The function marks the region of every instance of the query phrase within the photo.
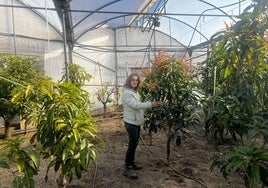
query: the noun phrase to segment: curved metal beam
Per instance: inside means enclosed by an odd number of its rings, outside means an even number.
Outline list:
[[[90,58],[83,55],[79,53],[74,51],[73,53],[81,57],[94,63],[98,65],[107,69],[108,70],[113,71],[111,72],[115,72],[117,71],[113,69],[104,65],[102,65],[102,64],[95,61],[91,59]]]
[[[115,0],[111,2],[104,5],[105,6],[100,7],[96,10],[91,12],[86,16],[83,18],[73,26],[73,29],[79,25],[81,23],[87,18],[93,14],[106,7],[111,5],[112,4],[116,3],[120,1],[123,1],[121,0]]]
[[[42,20],[46,22],[46,20],[45,16],[44,16],[37,11],[33,7],[29,6],[20,0],[17,0],[18,2],[24,6],[29,9],[35,14],[41,18]],[[61,37],[62,35],[63,34],[59,31],[61,30],[59,30],[53,25],[48,21],[49,26],[53,28]],[[14,6],[14,7],[18,8],[15,6]],[[45,11],[45,8],[44,9]]]
[[[199,22],[201,18],[201,16],[203,16],[206,11],[207,13],[207,11],[216,9],[223,13],[225,15],[229,17],[232,21],[236,22],[233,18],[233,17],[229,15],[224,11],[220,8],[215,6],[216,5],[214,5],[203,0],[197,0],[203,3],[208,4],[208,5],[213,7],[214,8],[204,10],[200,15],[195,26],[195,28],[197,28]],[[188,44],[188,48],[189,48],[194,36],[196,29],[193,31],[193,32],[192,36]]]
[[[92,30],[96,29],[100,27],[109,21],[119,18],[127,16],[131,16],[129,15],[121,15],[119,16],[113,17],[109,19],[103,21],[95,25],[94,25],[86,30],[81,34],[77,37],[76,36],[75,42],[80,38],[86,33]]]
[[[213,8],[218,10],[228,17],[233,21],[236,22],[233,18],[233,16],[231,16],[224,11],[220,8],[214,5],[203,0],[197,0],[199,1],[209,5],[213,7],[215,7]],[[205,12],[211,9],[206,9],[208,10],[203,11],[203,13],[202,12],[200,16],[204,15],[202,14]]]
[[[203,37],[207,40],[209,40],[206,36],[202,34],[199,30],[187,23],[178,19],[168,16],[161,16],[164,17],[177,21],[182,23],[196,31]]]
[[[82,34],[78,36],[75,40],[76,41],[80,38],[86,33],[92,30],[96,29],[97,26],[100,27],[109,21],[113,20],[114,19],[121,18],[119,17],[131,16],[129,15],[125,14],[127,15],[122,15],[118,16],[105,20],[104,21],[99,23],[95,25],[90,28],[89,28],[82,33]],[[171,19],[182,23],[195,30],[203,37],[207,40],[210,40],[198,30],[187,23],[175,18],[168,16],[161,16],[163,17]],[[120,28],[124,28],[122,27],[117,27],[116,29]],[[129,26],[125,26],[123,27],[127,27]]]

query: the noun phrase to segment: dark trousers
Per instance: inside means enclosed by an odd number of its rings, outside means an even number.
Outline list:
[[[134,163],[135,157],[135,152],[138,145],[140,133],[140,126],[138,126],[124,122],[125,124],[126,129],[129,137],[129,141],[127,150],[125,158],[125,165],[126,167],[132,165]]]

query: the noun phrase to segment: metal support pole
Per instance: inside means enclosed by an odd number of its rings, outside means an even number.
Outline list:
[[[14,4],[13,0],[12,1],[12,24],[13,28],[14,42],[14,54],[17,55],[16,46],[16,34],[15,27],[14,12]]]
[[[65,12],[63,8],[62,11],[62,16],[63,32],[63,38],[64,52],[64,56],[65,72],[65,76],[66,74],[65,80],[68,81],[69,79],[68,63],[67,54],[67,45],[66,32],[65,17]]]
[[[217,66],[215,66],[214,69],[213,82],[213,97],[215,97],[216,93],[216,86],[217,72]],[[214,101],[216,100],[213,100],[213,108],[214,106]]]
[[[118,106],[119,102],[119,95],[118,80],[118,64],[117,49],[117,42],[116,29],[114,29],[114,45],[115,61],[115,73],[116,81],[115,79],[116,84],[115,82],[116,88],[116,103]]]

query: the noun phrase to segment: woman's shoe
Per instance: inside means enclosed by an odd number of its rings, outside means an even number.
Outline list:
[[[130,179],[137,179],[138,177],[136,173],[134,172],[133,171],[133,170],[129,168],[125,168],[123,174],[124,175],[128,177]]]
[[[134,170],[141,170],[142,168],[142,166],[140,164],[134,163],[133,162],[132,167]]]

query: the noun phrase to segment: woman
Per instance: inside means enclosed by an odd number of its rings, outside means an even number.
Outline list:
[[[135,162],[135,152],[138,145],[140,133],[140,128],[144,121],[144,114],[143,110],[149,108],[155,107],[160,105],[162,103],[159,101],[145,102],[141,102],[140,97],[138,90],[140,82],[140,77],[135,73],[130,75],[129,75],[124,86],[122,93],[123,114],[123,118],[124,122],[129,138],[128,148],[127,149],[125,159],[125,167],[123,175],[124,175],[132,179],[138,178],[137,174],[131,170],[138,170],[143,168],[139,165]]]

